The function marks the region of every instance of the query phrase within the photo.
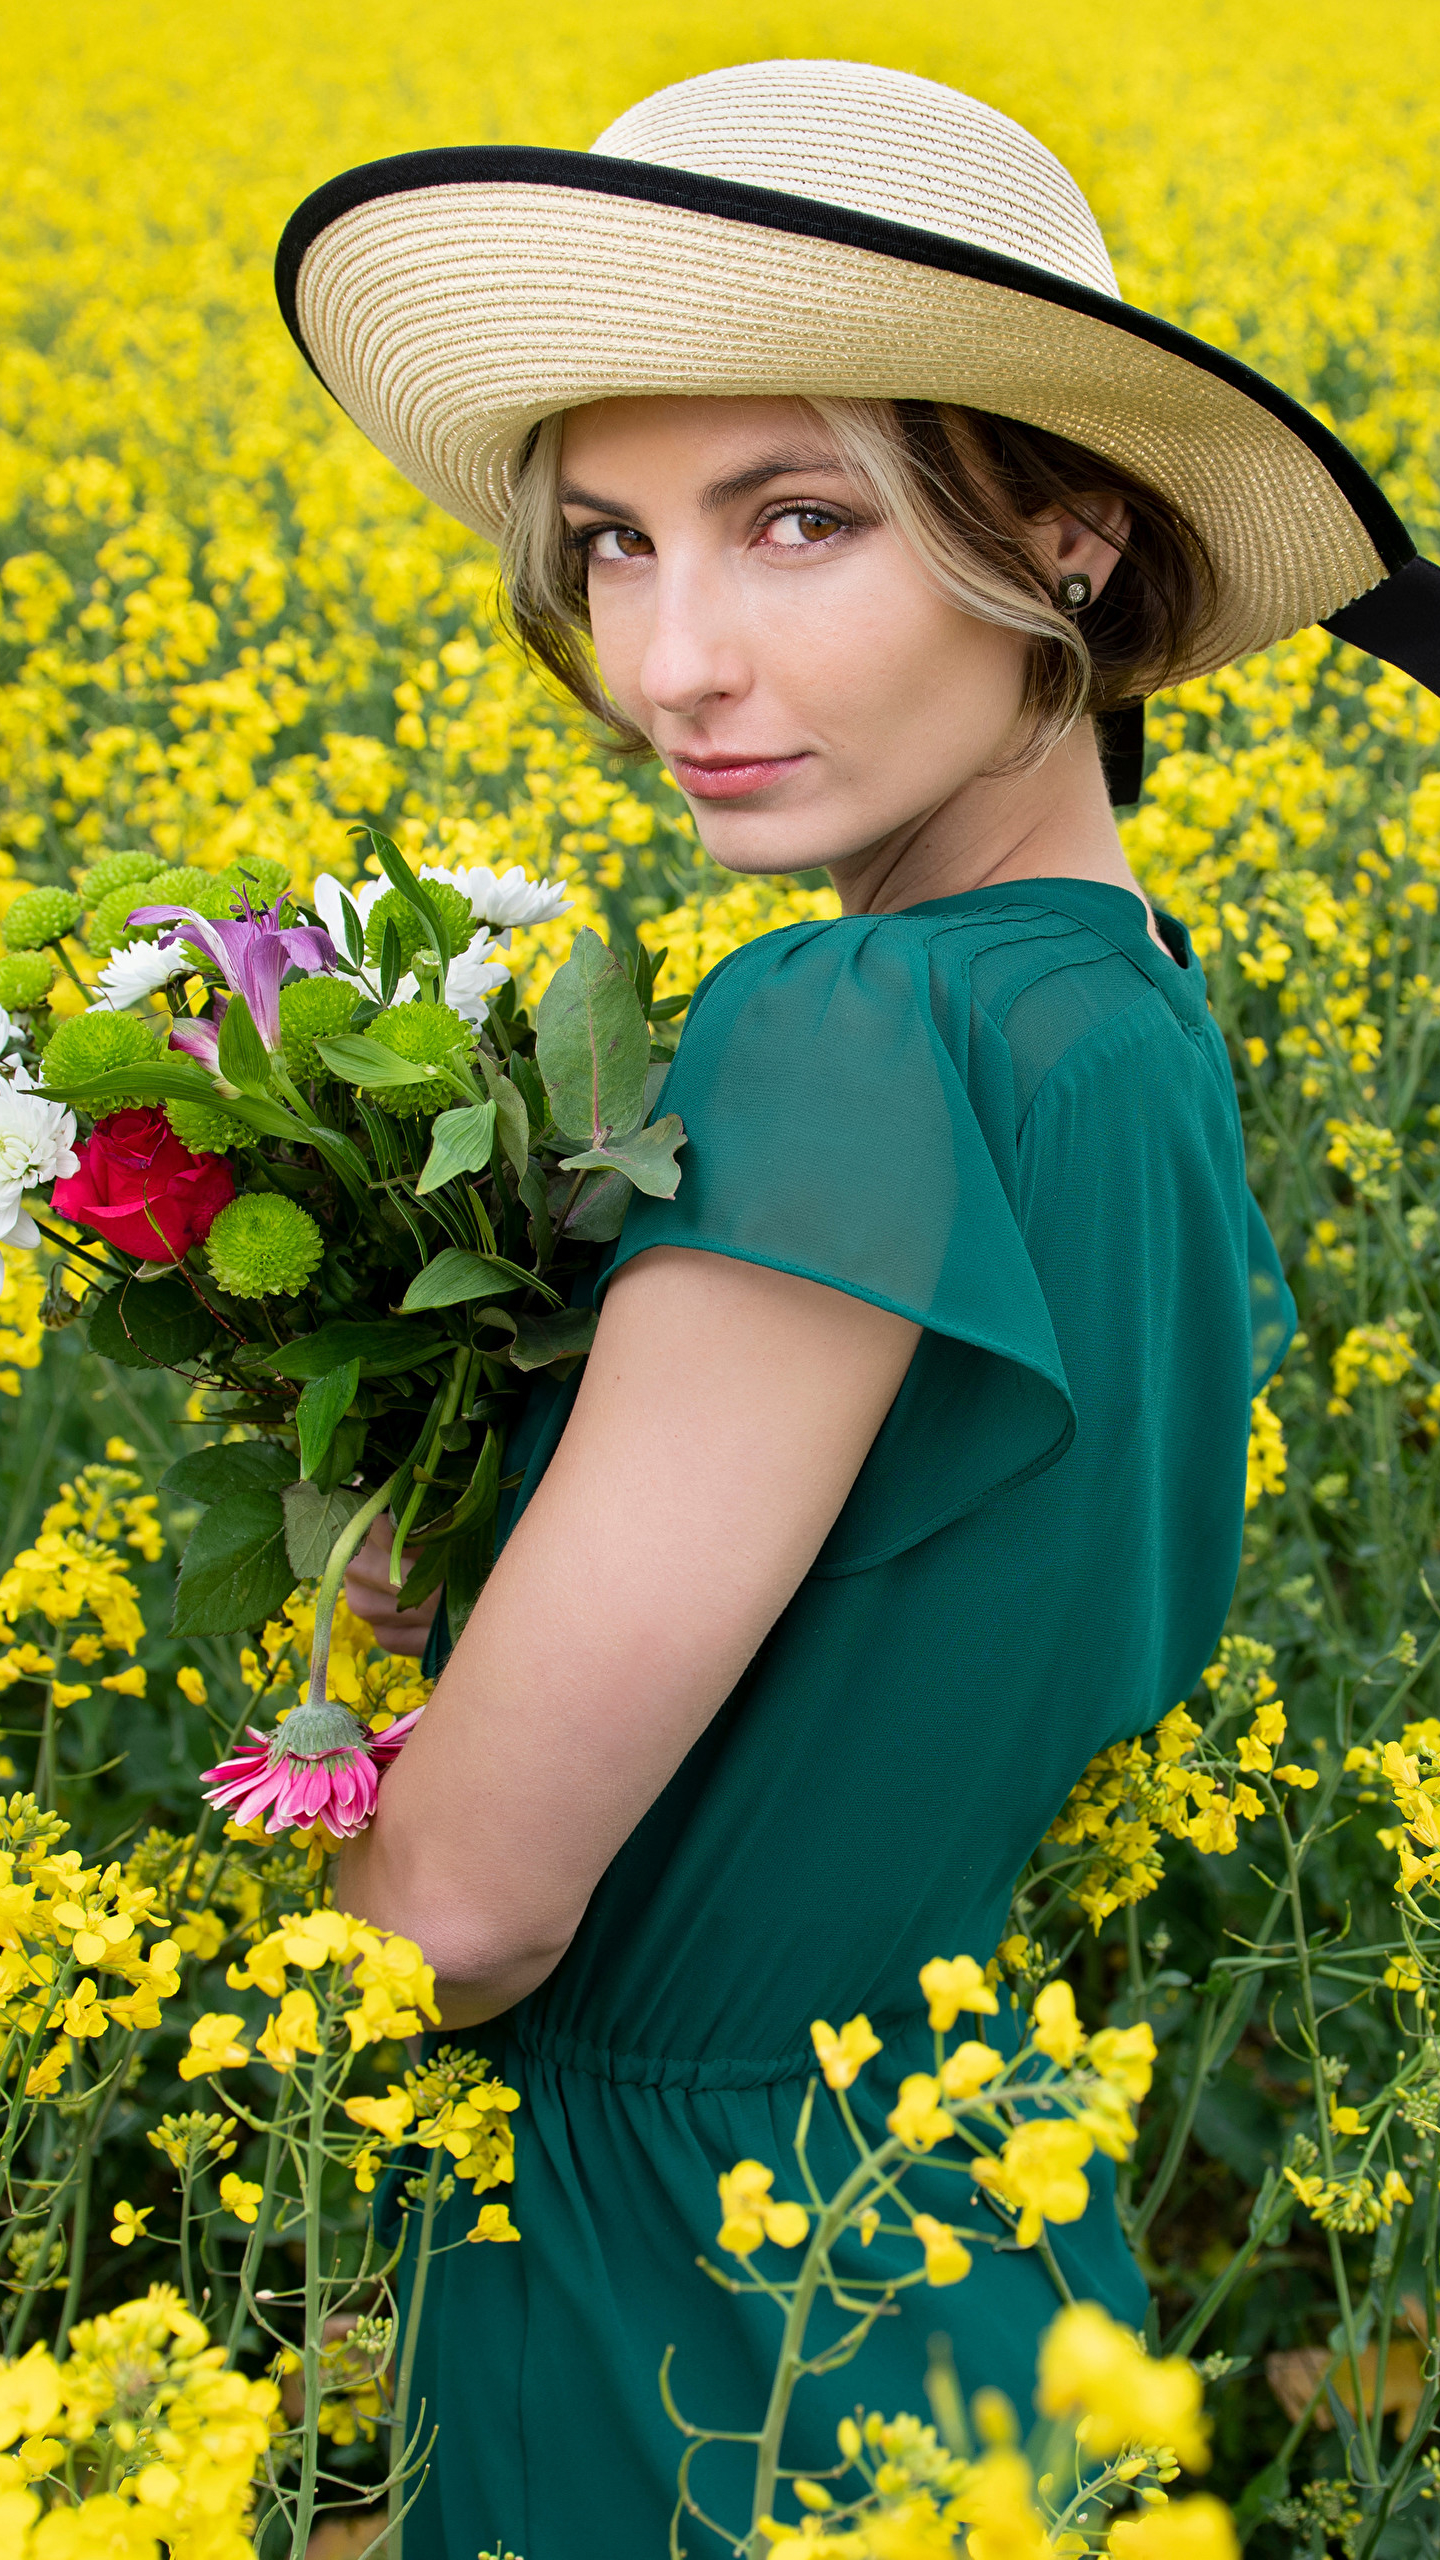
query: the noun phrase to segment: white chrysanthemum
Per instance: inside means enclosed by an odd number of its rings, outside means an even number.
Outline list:
[[[469,901],[476,920],[495,928],[512,928],[553,920],[568,909],[572,902],[560,884],[546,880],[532,881],[517,863],[501,876],[483,864],[459,870],[436,867],[422,868],[419,878],[443,881],[459,890]]]
[[[509,969],[490,958],[497,946],[492,940],[478,936],[468,949],[452,961],[446,977],[445,1000],[467,1023],[478,1028],[487,1019],[489,995],[509,978]]]
[[[114,952],[100,972],[97,982],[98,1003],[109,1009],[122,1009],[155,992],[177,977],[188,975],[194,966],[192,957],[179,948],[164,950],[139,939]]]
[[[5,1008],[0,1005],[0,1052],[4,1051],[12,1042],[21,1036],[18,1028]]]
[[[73,1147],[76,1125],[72,1110],[0,1080],[0,1242],[31,1249],[41,1241],[39,1230],[23,1207],[23,1194],[40,1184],[73,1174],[79,1167]]]

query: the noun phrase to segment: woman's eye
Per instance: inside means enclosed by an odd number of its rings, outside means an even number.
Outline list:
[[[595,561],[613,561],[646,556],[653,548],[648,537],[637,529],[625,527],[603,527],[583,537],[588,558]]]
[[[798,508],[770,520],[765,529],[767,537],[776,547],[797,549],[814,546],[828,539],[844,526],[844,519],[827,511],[810,508]]]

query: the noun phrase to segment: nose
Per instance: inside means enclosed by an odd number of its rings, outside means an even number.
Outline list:
[[[751,674],[741,628],[739,602],[722,558],[686,549],[660,555],[651,592],[651,615],[639,672],[643,693],[657,711],[692,718],[714,702],[736,700],[748,690]]]

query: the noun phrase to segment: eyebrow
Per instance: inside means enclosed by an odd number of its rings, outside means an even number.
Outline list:
[[[765,455],[744,470],[710,484],[701,494],[701,508],[708,513],[721,511],[734,500],[754,492],[775,478],[800,476],[843,475],[845,466],[834,455],[811,451],[782,451]],[[627,509],[568,480],[561,479],[557,494],[561,504],[586,507],[603,516],[626,517]]]

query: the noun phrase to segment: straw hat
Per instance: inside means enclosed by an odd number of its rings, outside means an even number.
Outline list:
[[[585,153],[510,147],[447,148],[402,155],[345,173],[311,195],[287,224],[276,259],[280,306],[303,355],[349,416],[418,489],[479,533],[497,534],[528,433],[547,413],[621,394],[794,395],[926,399],[977,407],[1055,431],[1118,462],[1175,501],[1206,539],[1218,572],[1220,607],[1183,672],[1198,675],[1318,621],[1440,691],[1440,567],[1421,559],[1383,493],[1338,439],[1300,405],[1230,355],[1121,300],[1104,241],[1086,200],[1057,158],[1010,118],[955,90],[905,73],[852,62],[780,60],[715,71],[662,91],[629,110]]]

